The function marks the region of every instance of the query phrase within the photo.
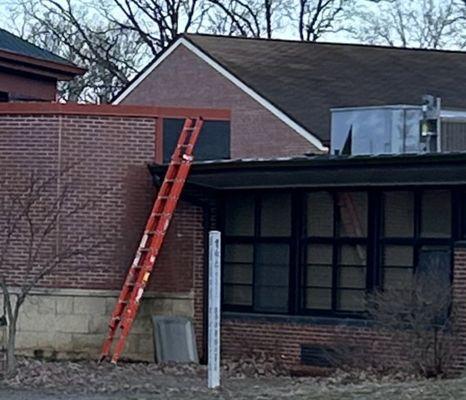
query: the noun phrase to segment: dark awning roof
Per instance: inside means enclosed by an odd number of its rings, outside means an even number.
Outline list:
[[[210,161],[194,163],[187,183],[207,188],[223,190],[230,189],[246,189],[308,187],[386,186],[429,185],[461,185],[466,184],[466,153],[452,153],[448,154],[362,156],[318,156],[294,158]],[[153,174],[158,175],[162,174],[165,167],[153,164],[150,168]]]

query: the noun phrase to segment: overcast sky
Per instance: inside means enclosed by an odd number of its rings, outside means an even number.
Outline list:
[[[7,30],[17,33],[18,29],[22,26],[22,21],[17,18],[13,20],[10,13],[10,8],[15,5],[18,0],[0,0],[0,27]],[[337,32],[335,33],[326,33],[319,41],[342,42],[358,42],[348,34],[344,32]],[[279,31],[274,31],[274,38],[281,39],[299,39],[297,29],[289,24],[287,26]],[[89,0],[74,0],[74,3],[85,3]],[[369,8],[373,7],[369,4],[368,4]],[[406,0],[409,1],[418,1],[416,0]],[[365,0],[359,0],[361,1],[365,3]],[[368,8],[365,4],[364,7]]]

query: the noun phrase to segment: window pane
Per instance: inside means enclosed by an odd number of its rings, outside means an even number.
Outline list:
[[[252,306],[252,286],[228,285],[224,285],[223,290],[224,304],[233,305]]]
[[[288,312],[288,293],[289,271],[289,246],[286,244],[259,244],[257,248],[256,267],[254,281],[255,293],[254,305],[256,310],[261,311],[267,311]]]
[[[429,191],[423,192],[422,197],[421,222],[421,237],[451,237],[451,200],[450,191],[444,190],[435,190],[433,191]]]
[[[224,263],[224,272],[223,270],[224,275],[223,277],[224,283],[252,284],[253,279],[252,268],[252,264],[238,264]]]
[[[408,282],[412,278],[413,270],[412,268],[384,268],[383,273],[383,289],[391,289],[399,287]]]
[[[254,308],[256,311],[273,312],[288,312],[288,288],[283,286],[277,287],[261,286],[257,286],[254,293],[255,297],[255,303]]]
[[[337,272],[338,281],[337,283],[338,287],[351,288],[358,288],[365,289],[366,285],[366,276],[367,272],[366,263],[366,246],[357,244],[353,245],[342,245],[340,249],[338,273]]]
[[[233,193],[228,195],[225,206],[225,231],[226,235],[237,236],[252,236],[254,233],[254,195],[247,193]]]
[[[337,194],[337,200],[340,216],[339,232],[341,237],[367,237],[367,223],[368,207],[367,194],[364,192],[343,192]]]
[[[249,244],[225,244],[225,251],[224,258],[225,262],[236,263],[253,263],[253,246]]]
[[[332,288],[332,267],[308,265],[306,273],[306,286],[323,287]]]
[[[412,237],[414,234],[414,193],[407,191],[397,191],[395,192],[388,192],[384,193],[384,237]]]
[[[332,305],[332,300],[331,289],[310,288],[306,290],[306,296],[305,307],[309,309],[326,310],[331,309]]]
[[[305,272],[305,286],[332,287],[332,269],[333,249],[332,245],[320,244],[310,244],[307,248],[307,268]]]
[[[389,266],[412,267],[413,265],[413,246],[393,245],[386,245],[384,249],[384,256],[383,263],[385,266]]]
[[[331,194],[327,192],[316,192],[312,193],[309,193],[307,197],[307,235],[311,237],[329,237],[333,236],[333,198]]]
[[[315,264],[332,265],[333,253],[333,246],[325,244],[310,244],[307,248],[307,264]]]
[[[361,290],[349,290],[341,289],[337,291],[337,309],[341,311],[365,311],[365,291]]]
[[[291,197],[289,193],[274,193],[262,196],[261,205],[261,236],[290,236],[291,232]]]
[[[342,245],[340,249],[340,254],[339,265],[349,265],[366,266],[366,246],[357,244],[358,245]]]
[[[344,288],[350,288],[365,289],[366,285],[366,267],[340,267],[338,270],[338,286]]]
[[[445,287],[450,285],[451,275],[451,250],[449,246],[424,246],[420,249],[418,263],[416,268],[417,274],[427,274],[428,279],[435,279],[440,287]]]

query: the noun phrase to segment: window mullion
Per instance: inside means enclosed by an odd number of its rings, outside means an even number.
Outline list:
[[[338,272],[338,260],[340,221],[340,213],[339,208],[337,202],[337,196],[335,192],[332,193],[333,207],[333,211],[334,215],[333,220],[333,236],[332,269],[332,311],[336,311],[337,307],[337,294]]]

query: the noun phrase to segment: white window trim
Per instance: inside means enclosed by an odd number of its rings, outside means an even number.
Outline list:
[[[313,145],[319,150],[324,152],[328,151],[328,147],[324,146],[318,138],[297,123],[267,100],[237,78],[209,56],[183,37],[181,37],[172,45],[148,68],[117,97],[112,103],[118,105],[150,74],[172,53],[181,45],[184,46],[231,82],[248,95],[305,139]]]

